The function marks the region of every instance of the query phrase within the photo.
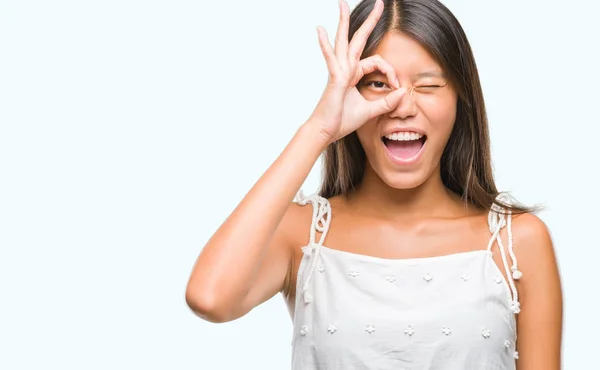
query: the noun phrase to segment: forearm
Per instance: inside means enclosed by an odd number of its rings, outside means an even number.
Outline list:
[[[280,155],[254,185],[226,220],[210,239],[202,251],[197,261],[188,285],[187,299],[208,310],[222,310],[224,307],[233,310],[240,305],[252,287],[268,248],[269,243],[291,202],[327,144],[316,128],[318,125],[308,122],[299,129]]]

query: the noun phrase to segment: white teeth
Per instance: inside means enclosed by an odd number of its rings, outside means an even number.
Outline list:
[[[413,132],[397,132],[386,135],[385,138],[390,140],[403,141],[419,140],[424,136],[420,134]]]

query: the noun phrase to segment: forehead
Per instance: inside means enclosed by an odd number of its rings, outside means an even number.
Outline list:
[[[439,64],[427,50],[416,41],[407,35],[395,32],[388,32],[373,52],[373,54],[378,54],[392,66],[400,76],[418,78],[420,73],[425,72],[436,72],[442,76],[443,70]]]

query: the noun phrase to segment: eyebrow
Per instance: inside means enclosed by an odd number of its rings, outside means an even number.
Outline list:
[[[418,73],[418,74],[414,76],[412,80],[414,81],[418,80],[422,78],[429,77],[436,77],[446,79],[446,77],[445,73],[441,72],[433,71],[428,71],[426,72]]]
[[[442,72],[432,71],[425,71],[427,72],[422,72],[415,75],[412,79],[413,82],[418,80],[422,78],[431,77],[435,77],[445,79],[447,79],[446,74]],[[386,77],[385,74],[378,70],[376,70],[362,77],[364,78],[368,76],[379,76]]]

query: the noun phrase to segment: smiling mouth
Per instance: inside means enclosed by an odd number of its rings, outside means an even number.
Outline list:
[[[416,133],[393,133],[395,134],[388,135],[382,138],[384,144],[392,156],[400,161],[410,161],[416,158],[420,153],[427,139],[427,136]]]

